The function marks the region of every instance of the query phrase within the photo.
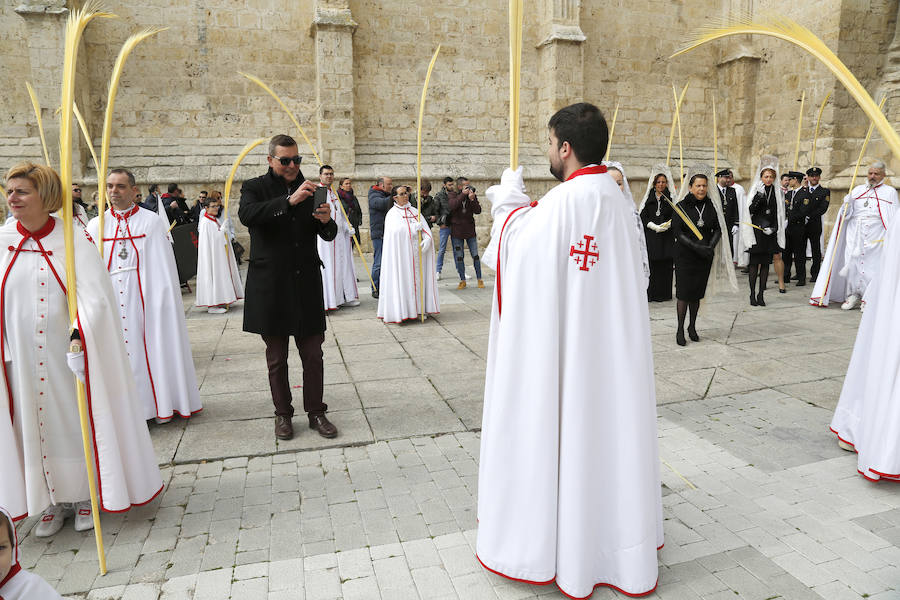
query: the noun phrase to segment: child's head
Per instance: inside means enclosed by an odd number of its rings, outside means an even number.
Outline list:
[[[6,578],[7,575],[16,562],[15,551],[15,533],[14,528],[8,516],[4,511],[0,510],[0,581]]]

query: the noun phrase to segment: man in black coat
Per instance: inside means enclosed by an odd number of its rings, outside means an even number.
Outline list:
[[[822,262],[822,218],[827,212],[830,201],[830,190],[819,185],[822,170],[818,167],[812,167],[806,171],[809,184],[808,190],[810,195],[810,209],[809,218],[805,228],[805,237],[811,246],[812,262],[810,273],[812,282],[816,280]]]
[[[790,270],[792,260],[795,271],[796,286],[804,286],[806,282],[806,238],[804,234],[804,230],[811,208],[811,200],[807,188],[802,186],[803,173],[795,171],[788,172],[789,180],[789,191],[785,194],[786,210],[786,247],[782,253],[786,275]]]
[[[728,238],[733,260],[738,261],[734,256],[733,237],[733,228],[738,226],[739,218],[739,212],[736,191],[730,184],[732,174],[731,170],[727,168],[719,171],[715,174],[720,196],[722,202],[723,214],[727,231],[722,233]]]
[[[337,429],[326,417],[327,406],[323,401],[324,371],[322,347],[326,327],[320,261],[317,251],[316,236],[330,242],[337,236],[337,224],[331,219],[329,206],[319,207],[314,205],[315,184],[304,179],[299,167],[301,160],[296,142],[288,135],[277,135],[270,140],[267,160],[270,168],[265,175],[246,181],[242,187],[238,214],[242,223],[248,227],[251,242],[249,264],[245,288],[244,331],[260,334],[265,344],[270,387],[275,407],[275,436],[280,439],[291,439],[293,435],[291,419],[293,412],[287,365],[289,337],[294,336],[303,366],[303,400],[310,427],[326,438],[336,437]]]

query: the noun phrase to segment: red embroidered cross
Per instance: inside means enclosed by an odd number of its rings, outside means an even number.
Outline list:
[[[599,258],[599,254],[597,251],[597,245],[593,242],[594,236],[584,235],[584,240],[579,242],[575,245],[571,246],[569,256],[574,257],[574,261],[579,265],[580,270],[585,271],[589,271],[591,267],[597,264],[595,258]],[[590,258],[590,264],[587,263]]]

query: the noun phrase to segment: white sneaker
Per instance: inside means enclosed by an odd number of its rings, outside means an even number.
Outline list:
[[[360,305],[360,301],[357,299],[353,300],[351,300],[344,303],[339,306],[343,307],[356,307]]]
[[[210,314],[223,314],[227,312],[227,307],[218,306],[216,307],[209,307],[207,311],[209,315]]]
[[[437,271],[436,274],[437,274],[436,276],[437,280],[441,280],[442,278],[442,276],[441,271]]]
[[[48,507],[43,513],[40,521],[33,530],[36,537],[49,537],[54,535],[62,529],[66,517],[71,515],[71,510],[70,505],[62,504],[56,504]]]
[[[841,310],[850,310],[859,306],[860,300],[859,296],[855,294],[851,294],[841,306]]]
[[[75,503],[75,519],[74,526],[75,530],[81,532],[93,529],[94,525],[92,515],[91,504],[90,500]]]
[[[158,417],[154,418],[155,423],[159,425],[165,424],[170,422],[174,418],[171,416],[167,418],[162,418]]]

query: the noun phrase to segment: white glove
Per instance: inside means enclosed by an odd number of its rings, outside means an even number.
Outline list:
[[[849,194],[845,200],[844,204],[841,209],[842,214],[845,219],[852,217],[853,213],[853,208],[854,204]]]
[[[85,381],[85,362],[84,351],[75,353],[71,352],[67,352],[67,366],[83,384]]]
[[[501,178],[500,185],[506,187],[510,187],[525,194],[525,189],[523,177],[523,168],[521,165],[514,171],[509,168],[504,169]]]
[[[773,228],[767,227],[762,230],[764,234],[768,236],[773,234],[774,232]]]
[[[356,232],[355,228],[354,227],[350,227],[349,230],[349,235],[351,236],[355,236]]]
[[[660,233],[668,231],[671,227],[671,219],[660,225],[659,226],[659,231]]]
[[[423,238],[420,244],[420,246],[423,251],[428,249],[430,247],[431,243],[431,239],[427,236],[423,236]]]
[[[733,235],[738,232],[739,227],[738,225],[733,225],[731,229],[731,234]]]
[[[229,229],[231,224],[230,219],[231,218],[225,218],[222,223],[219,227],[220,232],[227,232]]]
[[[647,223],[647,227],[653,231],[660,233],[661,231],[660,226],[651,221]]]

